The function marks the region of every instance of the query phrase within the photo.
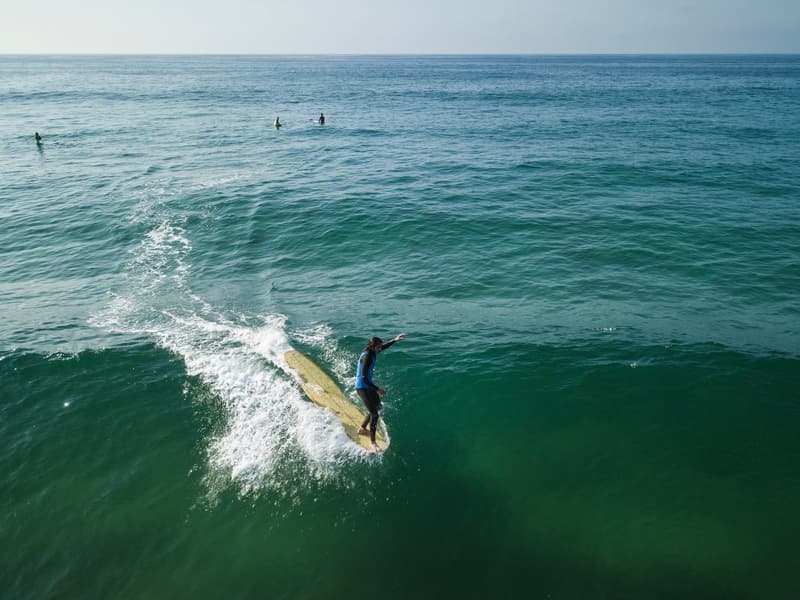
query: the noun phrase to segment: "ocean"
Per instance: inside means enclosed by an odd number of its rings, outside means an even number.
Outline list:
[[[494,598],[584,599],[657,598],[800,598],[800,516],[800,56],[0,56],[0,488],[0,595],[4,598]],[[357,449],[330,414],[307,401],[281,359],[290,346],[310,355],[355,402],[355,360],[371,335],[390,339],[403,331],[408,337],[379,356],[374,379],[387,390],[382,417],[391,443],[381,457]]]

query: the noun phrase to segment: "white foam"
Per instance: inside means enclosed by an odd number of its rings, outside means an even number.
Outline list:
[[[188,259],[192,246],[184,229],[168,222],[162,222],[147,233],[128,264],[126,287],[114,295],[106,309],[92,318],[92,324],[116,332],[149,336],[161,346],[183,358],[188,374],[199,378],[223,407],[225,418],[207,444],[206,455],[208,470],[206,480],[212,495],[233,483],[241,494],[258,493],[263,487],[290,493],[304,486],[309,478],[320,480],[335,478],[342,463],[366,457],[366,453],[348,439],[341,425],[332,414],[306,401],[286,367],[283,356],[290,346],[285,329],[286,318],[281,315],[231,315],[215,309],[191,291],[187,280],[191,269]],[[329,335],[322,326],[319,341]]]
[[[222,175],[201,180],[196,182],[196,187],[203,189],[219,187],[224,186],[230,183],[233,183],[243,178],[243,174],[237,172],[229,175]]]

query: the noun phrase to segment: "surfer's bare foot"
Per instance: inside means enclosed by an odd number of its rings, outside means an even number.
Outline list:
[[[366,428],[360,427],[357,432],[357,434],[361,435],[365,435],[369,433],[369,432]]]
[[[378,453],[379,453],[383,450],[375,443],[371,443],[370,446],[373,452]]]

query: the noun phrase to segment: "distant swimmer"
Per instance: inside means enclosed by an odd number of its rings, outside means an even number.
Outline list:
[[[376,433],[381,405],[380,397],[385,395],[386,391],[374,384],[372,378],[377,354],[399,341],[405,338],[406,334],[402,333],[384,344],[379,337],[371,337],[358,360],[355,385],[356,391],[369,412],[358,431],[360,435],[370,434],[370,444],[373,451],[379,452],[380,448],[376,442]]]
[[[42,142],[42,138],[39,132],[35,132],[35,140],[37,145],[41,145]]]
[[[281,127],[282,126],[279,120],[279,116],[277,116],[274,122],[274,127],[277,129]]]
[[[324,125],[325,123],[325,117],[323,113],[321,113],[318,119],[318,124],[320,125]]]

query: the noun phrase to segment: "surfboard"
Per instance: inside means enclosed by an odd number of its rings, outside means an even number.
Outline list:
[[[365,416],[343,393],[338,385],[318,366],[305,355],[295,350],[290,350],[283,355],[287,364],[298,376],[302,390],[308,398],[316,404],[325,408],[334,414],[341,422],[347,435],[356,443],[367,450],[371,450],[369,435],[359,435],[357,431],[363,421]],[[376,442],[381,449],[386,449],[388,441],[381,431],[380,423],[376,435]]]

